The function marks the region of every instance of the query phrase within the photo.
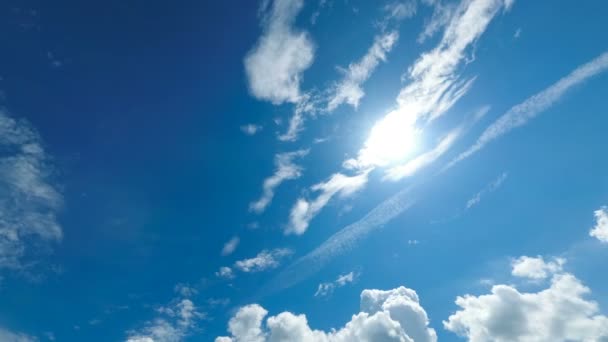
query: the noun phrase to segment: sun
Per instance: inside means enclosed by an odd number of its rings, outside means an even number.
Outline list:
[[[364,164],[376,166],[387,166],[404,160],[411,154],[416,145],[418,132],[415,126],[414,119],[400,111],[392,111],[374,125],[362,151],[361,152],[360,159]]]

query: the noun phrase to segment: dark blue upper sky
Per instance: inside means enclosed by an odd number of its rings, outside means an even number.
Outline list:
[[[608,85],[607,5],[600,1],[424,0],[337,0],[197,1],[5,1],[0,7],[0,341],[113,341],[146,342],[196,341],[239,342],[292,341],[602,341],[608,338],[608,278],[603,271],[608,253],[608,180],[606,96]]]

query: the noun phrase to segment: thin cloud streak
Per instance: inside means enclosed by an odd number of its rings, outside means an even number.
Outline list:
[[[489,193],[496,191],[506,180],[508,176],[508,172],[504,172],[489,184],[483,189],[477,193],[470,199],[466,202],[466,208],[467,210],[478,204],[481,200],[482,197]]]
[[[608,70],[608,52],[604,52],[600,56],[576,69],[568,75],[541,92],[529,98],[525,101],[513,107],[498,119],[485,130],[478,139],[469,149],[462,153],[447,165],[445,169],[450,168],[459,162],[469,157],[483,148],[489,143],[516,128],[524,125],[530,120],[549,108],[553,105],[572,88],[582,83],[590,78]]]

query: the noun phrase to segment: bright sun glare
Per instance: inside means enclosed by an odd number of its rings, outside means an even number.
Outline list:
[[[409,116],[397,111],[393,111],[377,122],[372,129],[360,157],[365,164],[379,166],[386,166],[404,160],[412,151],[416,144],[418,134],[413,119]]]

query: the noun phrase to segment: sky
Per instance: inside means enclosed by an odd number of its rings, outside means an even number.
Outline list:
[[[176,1],[112,0],[103,2],[6,0],[0,7],[0,341],[244,342],[449,341],[608,341],[608,179],[606,93],[608,86],[608,45],[606,40],[608,3],[602,1],[444,0],[346,0]]]

